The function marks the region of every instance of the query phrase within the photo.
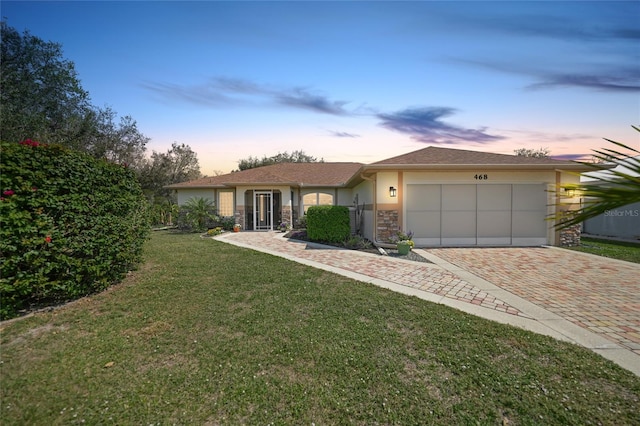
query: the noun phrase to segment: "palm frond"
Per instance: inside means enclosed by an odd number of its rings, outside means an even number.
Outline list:
[[[611,210],[625,206],[633,203],[640,202],[640,159],[635,156],[640,155],[640,151],[625,144],[604,138],[618,148],[605,148],[595,151],[594,157],[603,162],[602,164],[583,162],[577,162],[586,165],[601,173],[590,176],[596,181],[580,184],[564,185],[560,187],[566,191],[577,191],[584,200],[581,208],[569,213],[561,211],[551,217],[556,220],[555,227],[559,229],[567,228],[581,223],[588,219],[599,215]],[[558,203],[557,206],[565,206],[567,203]],[[632,126],[636,131],[640,132],[640,128]]]

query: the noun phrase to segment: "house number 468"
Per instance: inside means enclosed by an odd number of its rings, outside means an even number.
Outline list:
[[[488,175],[486,174],[477,174],[473,177],[477,180],[486,180],[488,179]]]

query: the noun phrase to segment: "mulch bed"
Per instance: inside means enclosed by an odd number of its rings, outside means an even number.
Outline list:
[[[346,247],[342,244],[322,241],[313,241],[308,238],[305,230],[294,230],[289,232],[284,236],[287,238],[304,241],[317,243],[337,247],[365,252],[382,256],[379,250],[372,244],[371,247],[365,248],[360,248]],[[412,251],[411,251],[406,255],[400,255],[396,249],[388,249],[384,248],[385,252],[391,257],[419,262],[432,263],[428,260]]]

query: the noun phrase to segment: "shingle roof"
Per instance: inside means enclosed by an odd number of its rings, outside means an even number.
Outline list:
[[[575,165],[575,163],[568,161],[555,160],[550,158],[538,158],[473,151],[465,150],[444,148],[429,146],[429,147],[416,151],[401,155],[370,164],[373,166],[378,165],[516,165],[520,166],[525,165]]]
[[[361,163],[316,162],[318,163],[280,163],[217,176],[201,178],[196,180],[171,185],[167,187],[172,189],[187,188],[199,188],[222,187],[242,185],[269,184],[283,184],[295,186],[343,186],[353,178],[358,170],[362,167]]]
[[[439,169],[462,169],[483,166],[506,169],[559,169],[579,171],[586,171],[592,169],[578,163],[548,158],[538,158],[436,147],[431,146],[426,148],[366,165],[354,162],[280,163],[213,177],[208,177],[167,186],[172,189],[189,188],[221,188],[242,185],[259,185],[320,186],[330,186],[337,187],[351,185],[358,182],[360,175],[358,171],[371,171],[389,169]]]

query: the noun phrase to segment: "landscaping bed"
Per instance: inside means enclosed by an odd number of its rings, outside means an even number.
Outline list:
[[[285,237],[291,239],[317,243],[337,247],[361,251],[378,255],[383,255],[378,248],[373,245],[370,241],[360,237],[356,237],[349,241],[355,241],[351,244],[347,243],[337,243],[321,241],[313,241],[308,238],[305,230],[294,230],[286,233]],[[431,263],[430,261],[411,250],[407,255],[401,255],[397,249],[390,249],[384,248],[384,253],[391,257],[408,260],[419,262]]]

